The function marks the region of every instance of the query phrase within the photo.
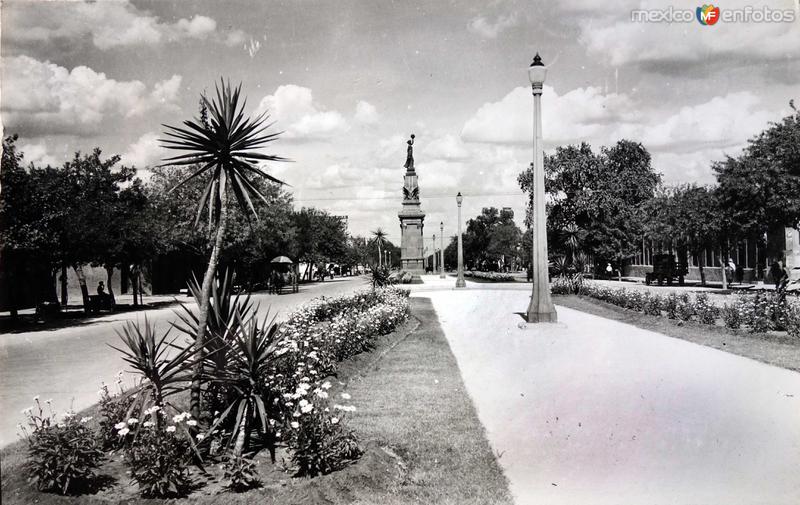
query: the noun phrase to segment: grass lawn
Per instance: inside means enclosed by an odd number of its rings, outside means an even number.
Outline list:
[[[260,455],[264,488],[241,494],[226,492],[218,494],[219,483],[208,482],[188,498],[170,501],[191,504],[293,504],[304,503],[337,504],[353,503],[390,505],[395,504],[512,504],[507,482],[493,455],[471,401],[466,392],[456,363],[429,300],[412,298],[412,316],[410,321],[395,332],[379,339],[376,349],[343,363],[332,393],[347,391],[358,410],[348,416],[348,422],[361,441],[365,454],[357,463],[332,474],[313,479],[294,478],[280,470],[280,462],[274,466],[267,463],[268,456]],[[41,493],[27,486],[24,466],[25,442],[19,442],[2,451],[2,504],[56,503],[82,504],[109,503],[156,503],[160,501],[137,498],[135,485],[123,476],[113,487],[92,495],[65,497]],[[116,468],[116,474],[125,475],[120,462],[114,461],[107,466]],[[80,415],[95,415],[93,407]]]
[[[687,322],[649,315],[619,307],[590,297],[571,295],[554,295],[553,300],[556,304],[632,325],[641,328],[717,349],[794,371],[800,371],[800,340],[791,338],[781,332],[756,333],[752,334],[744,330],[734,330],[719,326],[712,326],[692,321]]]

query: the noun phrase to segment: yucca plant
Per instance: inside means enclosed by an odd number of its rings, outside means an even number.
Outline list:
[[[279,326],[267,314],[260,323],[255,317],[239,321],[237,333],[232,339],[223,343],[228,347],[227,362],[225,368],[206,373],[205,379],[212,385],[224,389],[227,393],[228,406],[218,417],[209,429],[209,433],[213,432],[220,424],[233,418],[233,422],[228,445],[235,455],[241,455],[249,441],[249,433],[252,429],[254,420],[261,434],[270,435],[269,423],[272,401],[267,378],[274,370],[281,338],[278,332]]]
[[[382,267],[382,246],[385,245],[387,234],[380,227],[375,230],[371,232],[373,236],[372,241],[377,245],[378,253],[378,268]]]
[[[234,293],[232,272],[227,270],[222,277],[217,276],[212,286],[211,297],[211,303],[206,326],[205,357],[207,364],[211,364],[214,370],[224,369],[227,362],[227,347],[224,343],[229,341],[237,334],[241,321],[247,321],[254,313],[255,308],[251,300],[250,294]],[[181,303],[181,311],[175,311],[180,321],[172,324],[175,328],[195,339],[199,329],[199,316],[188,306]],[[202,289],[194,276],[188,285],[189,291],[199,307],[202,299]]]
[[[200,291],[198,322],[195,336],[197,348],[204,349],[212,286],[227,225],[229,193],[233,193],[240,208],[257,216],[251,197],[256,197],[268,204],[266,197],[258,190],[251,178],[263,178],[279,184],[284,183],[266,172],[256,164],[265,161],[289,161],[284,158],[259,151],[278,138],[281,132],[267,132],[275,124],[268,121],[269,115],[265,112],[253,118],[246,117],[244,111],[246,100],[240,100],[241,84],[234,89],[222,80],[216,87],[216,97],[210,100],[201,94],[201,117],[183,122],[183,127],[165,125],[167,138],[160,139],[162,147],[186,152],[180,155],[164,159],[164,165],[190,165],[199,167],[179,184],[176,188],[197,177],[205,177],[206,185],[199,202],[195,227],[199,222],[203,211],[209,202],[209,220],[216,229],[211,253]],[[203,361],[199,360],[193,373],[190,404],[191,413],[197,418],[200,414],[201,375],[203,370]]]
[[[190,376],[190,370],[200,349],[189,346],[182,348],[174,344],[175,338],[168,340],[170,333],[169,329],[160,335],[156,332],[155,324],[149,324],[145,316],[144,325],[128,321],[122,331],[117,331],[125,347],[109,346],[123,354],[124,361],[142,377],[138,388],[131,390],[136,392],[136,396],[128,409],[126,417],[130,417],[133,412],[141,413],[153,406],[163,407],[169,397],[186,389]]]

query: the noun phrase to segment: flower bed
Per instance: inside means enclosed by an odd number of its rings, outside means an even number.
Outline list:
[[[790,336],[800,338],[800,302],[787,300],[778,293],[757,293],[753,295],[734,295],[728,303],[720,307],[711,303],[706,293],[689,294],[672,292],[665,295],[656,294],[648,291],[606,287],[587,281],[568,278],[555,278],[551,284],[551,289],[554,294],[575,294],[584,295],[619,306],[626,309],[683,321],[696,321],[703,324],[715,325],[720,324],[732,329],[745,328],[752,333],[759,333],[769,331],[786,331]]]
[[[201,457],[205,468],[229,491],[243,491],[260,485],[258,468],[250,457],[262,448],[269,449],[273,464],[277,445],[285,452],[286,469],[299,476],[314,476],[338,470],[362,454],[354,433],[346,428],[346,414],[355,410],[348,393],[341,391],[334,402],[330,377],[336,373],[339,362],[374,347],[376,337],[391,332],[409,317],[410,305],[407,291],[389,287],[340,297],[315,299],[295,311],[280,325],[258,322],[248,300],[225,294],[219,306],[231,313],[221,331],[206,357],[203,412],[198,420],[178,407],[186,400],[194,353],[189,346],[166,358],[165,348],[173,344],[155,331],[155,327],[130,325],[121,335],[128,350],[120,349],[129,363],[142,375],[141,387],[113,394],[103,385],[96,421],[86,417],[77,422],[73,414],[43,416],[41,406],[37,415],[27,408],[28,471],[37,477],[38,488],[65,495],[91,488],[99,472],[121,473],[118,479],[124,487],[125,474],[136,483],[142,497],[183,497],[194,490],[198,475],[193,463]],[[273,472],[283,473],[274,464]]]
[[[508,273],[495,272],[473,271],[464,272],[465,277],[470,277],[487,281],[494,282],[514,282],[514,276]]]

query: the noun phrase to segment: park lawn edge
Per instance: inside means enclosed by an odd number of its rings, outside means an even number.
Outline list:
[[[377,338],[375,349],[342,362],[331,393],[347,391],[358,410],[348,416],[348,425],[356,434],[365,450],[364,456],[355,464],[328,475],[312,479],[295,478],[246,493],[196,494],[170,502],[193,504],[228,503],[236,504],[265,503],[288,504],[303,503],[381,503],[386,505],[411,503],[476,504],[489,503],[512,504],[508,483],[492,452],[471,400],[466,392],[458,367],[429,300],[412,298],[412,317],[392,333]],[[26,452],[25,442],[20,440],[1,450],[2,503],[113,504],[105,497],[90,495],[64,497],[37,491],[27,483],[23,466]],[[164,500],[126,498],[125,503],[160,503]],[[99,417],[98,405],[94,405],[78,415]]]
[[[650,315],[620,307],[591,297],[578,295],[552,295],[555,304],[635,326],[642,329],[652,331],[761,362],[800,373],[800,341],[776,332],[762,333],[750,333],[745,330],[733,330],[723,326],[702,324],[695,321],[682,321],[661,316]]]

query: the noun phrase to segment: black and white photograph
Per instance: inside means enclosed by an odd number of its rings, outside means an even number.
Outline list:
[[[718,3],[636,0],[4,0],[0,1],[0,413],[0,504],[347,505],[800,505],[800,0],[728,0]]]

